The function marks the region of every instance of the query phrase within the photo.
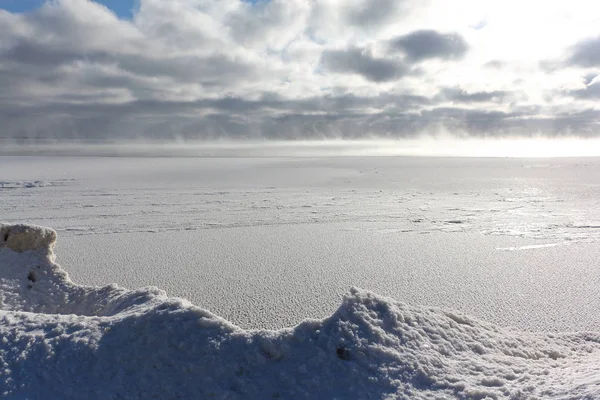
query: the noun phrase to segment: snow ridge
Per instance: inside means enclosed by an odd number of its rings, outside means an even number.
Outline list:
[[[57,235],[53,230],[33,225],[0,225],[0,397],[7,399],[122,399],[187,399],[206,398],[229,399],[297,398],[410,399],[452,398],[471,399],[513,399],[542,398],[575,399],[600,397],[600,333],[538,334],[508,330],[448,311],[422,307],[412,307],[360,289],[351,289],[336,312],[324,320],[307,320],[295,327],[278,331],[246,331],[184,300],[171,298],[155,287],[130,291],[117,286],[89,287],[75,285],[55,262],[52,250]]]

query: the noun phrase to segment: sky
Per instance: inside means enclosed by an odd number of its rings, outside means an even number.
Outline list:
[[[481,138],[515,136],[600,137],[600,2],[584,0],[550,2],[534,0],[276,0],[252,1],[228,0],[94,0],[0,0],[0,139],[32,140],[229,139],[411,138],[423,134]]]
[[[119,19],[132,19],[134,13],[137,9],[139,2],[134,0],[95,0],[96,3],[103,5],[116,15]],[[0,0],[0,9],[8,11],[12,13],[25,13],[33,11],[41,7],[45,2],[45,0]]]

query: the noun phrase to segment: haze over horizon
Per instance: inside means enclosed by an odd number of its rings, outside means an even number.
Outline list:
[[[148,140],[382,138],[414,138],[421,134],[459,133],[464,137],[540,137],[597,138],[600,131],[600,31],[597,27],[600,3],[581,0],[551,3],[536,1],[440,1],[348,0],[271,0],[251,2],[236,0],[108,1],[96,2],[88,0],[22,1],[0,0],[0,121],[0,139],[13,141],[34,140]]]

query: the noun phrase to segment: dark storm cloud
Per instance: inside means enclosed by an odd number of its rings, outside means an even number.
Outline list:
[[[584,40],[580,42],[573,47],[572,52],[568,60],[569,65],[576,65],[582,67],[596,67],[600,68],[600,36]]]
[[[325,69],[332,72],[347,74],[357,74],[372,82],[386,82],[396,80],[410,73],[410,68],[400,60],[374,57],[369,51],[356,48],[341,50],[327,50],[322,54],[321,62]]]
[[[468,52],[468,46],[465,40],[459,34],[453,33],[440,33],[434,30],[419,30],[393,39],[390,44],[392,49],[404,52],[409,59],[417,62],[433,58],[448,60],[460,59]]]

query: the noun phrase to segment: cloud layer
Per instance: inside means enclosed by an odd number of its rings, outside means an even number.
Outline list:
[[[244,138],[403,137],[426,133],[453,132],[463,135],[487,136],[516,134],[596,136],[600,135],[600,57],[600,42],[593,16],[600,12],[600,6],[585,2],[542,8],[510,0],[497,7],[498,2],[461,0],[451,3],[440,0],[271,0],[252,3],[235,0],[142,0],[132,20],[119,20],[110,10],[89,0],[56,0],[24,15],[0,11],[0,139],[45,140],[63,139],[102,140],[145,138]]]

